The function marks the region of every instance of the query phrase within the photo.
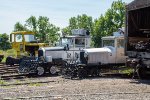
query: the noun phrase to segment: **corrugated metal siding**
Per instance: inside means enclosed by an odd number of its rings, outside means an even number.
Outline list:
[[[99,63],[103,64],[107,64],[108,62],[108,52],[95,52],[97,53],[92,53],[88,54],[88,63],[95,64]]]
[[[142,8],[149,7],[150,7],[150,0],[134,0],[134,1],[127,5],[127,9],[128,11]]]

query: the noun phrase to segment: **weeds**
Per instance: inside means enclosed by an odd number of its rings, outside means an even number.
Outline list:
[[[7,82],[1,79],[0,80],[0,85],[7,85]]]
[[[22,82],[20,80],[15,80],[17,81],[14,83],[19,84]]]
[[[121,70],[120,72],[124,74],[131,75],[133,73],[133,69],[132,69],[128,68],[130,69]]]
[[[17,57],[17,53],[16,50],[12,49],[10,49],[6,51],[6,55],[4,56],[9,57],[7,56]]]
[[[0,50],[0,54],[4,55],[4,57],[2,61],[3,63],[6,62],[6,59],[8,56],[17,57],[17,53],[14,49],[10,49],[6,51],[4,51]]]
[[[29,86],[41,86],[43,84],[37,83],[30,83]]]

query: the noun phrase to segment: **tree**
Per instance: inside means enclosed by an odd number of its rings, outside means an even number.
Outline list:
[[[93,39],[92,39],[94,42],[94,46],[98,47],[101,46],[101,37],[105,36],[112,35],[112,33],[118,30],[118,28],[119,28],[123,27],[125,23],[124,24],[125,18],[125,3],[121,1],[123,0],[117,0],[119,1],[114,1],[111,6],[111,8],[107,10],[107,12],[103,15],[101,15],[96,21],[95,19],[94,26],[94,32]]]
[[[41,16],[40,16],[38,20],[38,26],[39,30],[38,33],[41,41],[45,41],[46,39],[46,35],[48,31],[49,23],[49,18]]]
[[[94,34],[92,35],[93,45],[93,46],[98,47],[100,47],[101,43],[101,39],[102,37],[107,35],[106,28],[106,20],[104,16],[102,14],[98,20],[96,19],[95,21],[93,31],[94,29]]]
[[[64,35],[71,34],[71,30],[70,27],[66,27],[62,29],[62,34]]]
[[[71,17],[69,20],[69,27],[72,29],[76,29],[80,26],[78,26],[78,21],[76,17]]]
[[[35,32],[36,34],[37,32],[37,27],[38,27],[37,23],[38,25],[37,20],[35,16],[32,16],[26,20],[26,24],[25,25],[29,27],[31,31]]]
[[[39,38],[43,41],[45,42],[49,42],[53,43],[57,41],[58,40],[58,36],[59,36],[58,32],[60,29],[61,28],[57,27],[49,22],[49,18],[41,16],[40,16],[38,20],[38,27],[39,31],[38,29]]]
[[[0,50],[6,50],[11,48],[11,46],[9,40],[9,34],[8,36],[5,32],[4,34],[0,34]]]
[[[54,24],[49,24],[48,30],[46,31],[48,31],[47,35],[47,39],[45,40],[50,40],[48,41],[52,43],[52,44],[56,42],[58,39],[59,33],[58,33],[60,29],[60,28],[53,25]]]
[[[40,16],[39,17],[39,18],[34,17],[36,16],[32,16],[30,17],[26,20],[26,21],[25,25],[22,25],[22,24],[18,22],[15,24],[14,31],[32,31],[36,33],[36,37],[39,39],[40,39],[41,42],[50,42],[50,41],[54,43],[55,42],[57,41],[59,35],[58,32],[60,29],[61,28],[57,27],[49,22],[49,18],[48,17]]]
[[[71,30],[74,29],[82,29],[82,28],[86,29],[90,31],[90,33],[93,33],[93,24],[92,17],[90,16],[85,15],[87,14],[81,14],[83,15],[79,15],[76,17],[71,17],[69,20],[69,26],[66,27],[62,29],[63,33],[70,34],[71,34]]]
[[[26,25],[23,25],[19,22],[17,22],[14,26],[14,32],[19,31],[28,31],[28,29],[24,26]]]

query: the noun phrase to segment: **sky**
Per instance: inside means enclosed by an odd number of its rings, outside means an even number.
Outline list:
[[[22,22],[20,23],[25,24],[25,20],[26,20],[32,15],[37,17],[38,18],[40,16],[45,16],[49,18],[50,23],[62,28],[68,26],[69,18],[79,15],[84,14],[86,14],[93,17],[93,19],[98,18],[99,18],[100,15],[103,14],[110,8],[113,1],[118,1],[116,0],[0,0],[0,33],[5,33],[9,34],[13,31],[15,23],[18,22]],[[127,4],[134,0],[121,0]]]

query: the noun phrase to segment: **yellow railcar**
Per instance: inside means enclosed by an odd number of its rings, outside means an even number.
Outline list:
[[[16,32],[12,32],[10,35],[10,40],[12,45],[12,49],[16,50],[17,54],[17,58],[21,58],[23,56],[28,56],[30,55],[34,56],[38,56],[38,50],[40,47],[44,47],[49,45],[46,43],[40,43],[36,40],[35,35],[35,33],[30,31],[18,31]],[[12,65],[16,63],[15,60],[11,60],[15,58],[10,57],[7,57],[6,62],[7,65]]]
[[[26,53],[29,54],[31,54],[35,56],[37,55],[37,50],[38,52],[39,47],[44,47],[49,45],[45,43],[39,43],[35,38],[35,33],[33,32],[21,31],[17,31],[19,32],[14,32],[10,34],[10,40],[12,44],[12,48],[16,50],[17,52],[17,56],[19,57],[23,55],[26,55]]]

